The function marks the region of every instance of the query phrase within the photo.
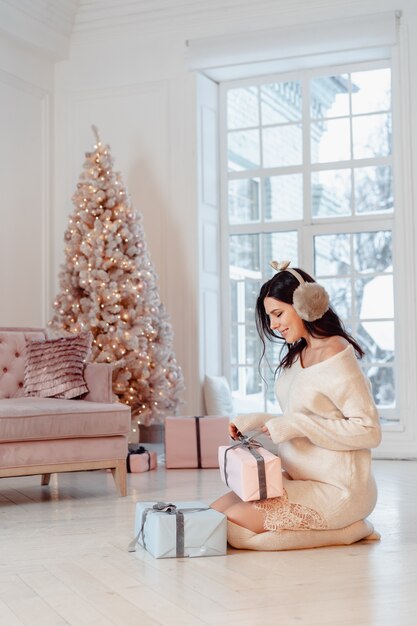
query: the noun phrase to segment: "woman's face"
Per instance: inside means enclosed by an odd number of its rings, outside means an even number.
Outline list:
[[[302,320],[296,312],[293,306],[289,304],[268,296],[264,300],[264,309],[270,321],[270,328],[275,331],[278,331],[287,343],[294,343],[302,337],[307,337],[307,331]]]

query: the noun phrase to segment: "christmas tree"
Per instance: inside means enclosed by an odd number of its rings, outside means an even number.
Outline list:
[[[96,141],[93,152],[86,152],[86,158],[73,199],[74,210],[65,233],[65,261],[60,272],[60,292],[54,303],[55,312],[50,323],[52,330],[64,333],[77,333],[89,330],[93,333],[92,361],[110,363],[114,366],[113,389],[120,401],[130,405],[136,421],[144,426],[162,422],[165,415],[175,413],[180,402],[179,396],[184,387],[182,373],[173,353],[173,331],[158,293],[157,277],[151,262],[145,241],[141,217],[132,207],[119,173],[113,171],[113,161],[109,147],[101,143],[97,130],[93,125]]]

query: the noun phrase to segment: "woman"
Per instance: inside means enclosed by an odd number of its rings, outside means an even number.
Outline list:
[[[233,439],[249,431],[262,430],[277,444],[283,468],[284,496],[253,502],[243,502],[233,493],[227,493],[210,506],[225,513],[230,522],[258,534],[267,531],[329,530],[342,529],[362,520],[374,510],[377,493],[371,470],[371,448],[379,446],[381,434],[378,416],[369,385],[356,360],[365,354],[356,342],[345,330],[340,320],[329,304],[327,293],[305,271],[289,268],[289,262],[271,262],[277,273],[262,286],[256,305],[256,322],[265,355],[265,339],[274,340],[280,336],[286,341],[287,349],[278,367],[280,371],[275,390],[283,415],[276,417],[263,413],[240,415],[230,425],[230,434]]]

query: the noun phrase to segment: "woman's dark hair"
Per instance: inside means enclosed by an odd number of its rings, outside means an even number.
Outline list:
[[[264,357],[266,350],[266,340],[274,342],[284,342],[280,355],[280,362],[276,370],[289,368],[293,363],[306,345],[304,337],[294,344],[288,344],[271,329],[269,318],[265,311],[264,298],[270,297],[292,305],[294,291],[300,284],[296,277],[287,271],[281,271],[276,274],[262,286],[257,300],[255,313],[257,330],[262,343],[262,351],[260,359],[260,364]],[[312,322],[303,321],[307,331],[313,337],[321,337],[340,336],[346,339],[353,347],[358,358],[364,357],[364,352],[357,342],[347,333],[342,322],[331,306],[322,317]],[[299,268],[294,268],[303,278],[307,282],[315,282],[311,276]],[[286,345],[288,349],[283,356],[281,356]]]

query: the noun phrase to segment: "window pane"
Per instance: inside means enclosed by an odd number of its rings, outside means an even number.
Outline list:
[[[387,362],[392,361],[394,354],[394,321],[378,321],[376,322],[364,322],[358,326],[357,335],[359,341],[366,353],[367,361]]]
[[[349,279],[341,279],[335,278],[333,279],[319,279],[320,284],[325,288],[329,295],[331,306],[342,319],[346,319],[351,318],[352,313],[351,308],[351,301],[352,297],[351,290],[351,283]]]
[[[254,326],[246,327],[245,340],[245,359],[241,362],[248,365],[257,365],[259,360],[258,347],[259,338]]]
[[[262,124],[265,125],[297,120],[301,118],[302,105],[301,90],[301,86],[299,81],[288,81],[286,82],[279,82],[267,84],[261,86],[261,102]]]
[[[232,365],[237,365],[239,361],[238,356],[238,330],[236,324],[232,324],[230,331],[231,331],[230,338],[230,357]]]
[[[247,131],[234,131],[229,133],[228,138],[228,164],[229,170],[236,171],[258,168],[260,163],[259,142],[259,130],[249,130]]]
[[[288,232],[283,232],[267,234],[264,235],[264,242],[263,246],[266,268],[271,276],[275,273],[273,269],[269,267],[269,262],[272,260],[277,260],[290,259],[293,266],[297,266],[298,262],[298,239],[297,232],[293,231],[286,231]]]
[[[375,366],[369,368],[367,371],[367,375],[371,383],[373,395],[378,406],[385,407],[391,407],[395,406],[395,390],[394,371],[392,367],[379,367]]]
[[[301,174],[290,175],[275,176],[264,179],[263,183],[265,214],[265,219],[274,221],[303,219],[303,183]]]
[[[265,355],[267,360],[266,363],[267,367],[264,369],[270,369],[274,372],[277,367],[279,363],[281,358],[280,353],[285,343],[282,339],[275,342],[269,341],[267,342]],[[260,354],[260,348],[259,350],[259,356]]]
[[[392,233],[389,231],[378,231],[374,232],[368,232],[358,233],[353,236],[355,267],[359,272],[373,272],[392,271]]]
[[[391,152],[392,132],[391,125],[391,116],[386,114],[380,114],[376,115],[370,115],[353,118],[352,122],[353,136],[353,155],[355,159],[369,158],[389,155]]]
[[[328,76],[316,78],[311,81],[310,93],[311,109],[310,113],[312,118],[321,118],[342,116],[349,115],[349,84],[348,75],[340,75],[338,76]]]
[[[314,237],[314,248],[315,274],[318,276],[330,276],[339,274],[344,275],[349,274],[351,266],[350,253],[350,234],[320,235]]]
[[[258,295],[263,281],[260,278],[256,279],[251,278],[247,278],[245,282],[245,307],[254,318],[254,312],[256,301]]]
[[[237,301],[238,281],[236,280],[231,280],[230,283],[230,296],[231,316],[231,320],[232,324],[236,324],[237,322]]]
[[[387,68],[382,69],[352,73],[351,77],[352,83],[352,108],[353,114],[373,112],[391,109],[391,70]]]
[[[393,211],[393,185],[392,168],[389,166],[377,166],[375,167],[356,168],[354,171],[355,191],[355,209],[356,213],[361,214],[379,212],[389,212]]]
[[[394,209],[391,112],[391,72],[389,68],[357,71],[353,72],[318,76],[315,69],[309,75],[309,106],[303,99],[304,78],[310,71],[304,70],[303,80],[269,79],[264,85],[238,86],[227,91],[228,190],[227,211],[230,229],[229,266],[231,289],[231,378],[237,411],[280,411],[274,396],[274,371],[280,359],[283,342],[267,342],[265,359],[261,368],[268,385],[257,370],[262,346],[255,327],[255,305],[261,284],[275,273],[268,265],[271,260],[290,259],[293,266],[299,265],[299,247],[303,246],[307,264],[311,263],[310,251],[313,250],[313,272],[329,293],[331,305],[367,353],[361,364],[371,380],[376,401],[381,407],[395,406],[394,363],[394,310],[391,221]],[[306,139],[310,133],[310,149],[304,150]],[[309,185],[311,189],[310,197],[305,193]],[[315,222],[305,220],[308,213]]]
[[[259,341],[258,336],[254,324],[244,325],[246,324],[239,324],[231,327],[231,336],[230,334],[232,358],[231,363],[234,365],[257,365],[259,360],[259,349],[258,351]]]
[[[311,155],[313,163],[318,163],[341,161],[350,159],[350,130],[349,119],[338,119],[321,122],[316,122],[311,124]]]
[[[230,180],[228,184],[228,201],[229,223],[234,224],[244,223],[258,221],[260,217],[259,212],[259,179],[241,179],[239,180]]]
[[[235,409],[237,413],[242,412],[244,413],[259,410],[259,407],[264,407],[262,381],[259,375],[256,367],[239,367],[237,368],[232,368],[232,394]]]
[[[255,310],[256,302],[261,286],[261,280],[255,280],[250,278],[246,278],[245,283],[245,302],[246,318],[246,322],[251,322],[253,327],[253,331],[255,331]]]
[[[370,319],[393,318],[394,314],[393,275],[380,275],[373,278],[356,280],[355,283],[357,316],[361,319]]]
[[[275,393],[275,380],[274,373],[268,369],[264,369],[263,372],[263,376],[266,382],[264,383],[266,394],[266,400],[267,402],[266,411],[273,414],[281,414],[282,411],[276,398]]]
[[[259,125],[258,101],[258,88],[254,86],[249,87],[232,89],[227,92],[227,123],[229,129],[244,128],[251,127]]]
[[[260,269],[260,246],[259,235],[232,235],[229,239],[229,260],[233,277],[239,277],[251,276],[251,272],[253,272]]]
[[[312,207],[313,217],[327,217],[349,215],[351,214],[351,169],[341,169],[339,170],[333,170],[317,172],[312,175]]]
[[[289,125],[281,126],[270,128],[264,128],[262,132],[263,150],[263,166],[267,168],[296,165],[300,165],[302,161],[302,133],[300,125]]]

